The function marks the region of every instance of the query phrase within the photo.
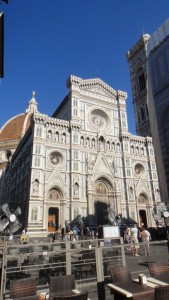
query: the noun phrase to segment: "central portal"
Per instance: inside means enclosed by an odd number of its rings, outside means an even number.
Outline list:
[[[95,204],[95,209],[96,223],[98,227],[100,225],[104,225],[108,224],[108,205],[106,203],[98,201],[96,201]]]
[[[59,214],[59,210],[58,208],[50,207],[48,211],[48,232],[55,232],[57,230],[58,226]]]
[[[110,207],[110,202],[111,196],[112,186],[109,181],[105,178],[100,178],[96,181],[95,186],[95,199],[94,203],[95,217],[95,221],[97,226],[101,225],[105,225],[109,223],[109,217],[108,219]]]

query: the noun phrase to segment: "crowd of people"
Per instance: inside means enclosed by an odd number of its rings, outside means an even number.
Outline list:
[[[139,241],[143,243],[144,254],[145,256],[149,256],[149,242],[151,238],[151,235],[149,231],[143,226],[140,228],[138,228],[137,224],[133,224],[131,228],[127,226],[124,232],[124,242],[128,244],[128,246],[127,250],[131,252],[133,256],[139,256],[138,251],[138,250],[140,247]]]

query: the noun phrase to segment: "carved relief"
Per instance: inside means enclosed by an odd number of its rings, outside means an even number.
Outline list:
[[[55,151],[51,153],[50,154],[49,159],[51,164],[56,166],[57,165],[61,164],[63,160],[63,156],[61,155],[62,154],[56,151]]]
[[[144,172],[144,166],[139,163],[138,162],[135,166],[134,170],[136,175],[139,176],[143,174]]]
[[[138,203],[143,204],[147,203],[146,202],[145,196],[143,195],[139,195],[138,199]]]
[[[54,189],[50,191],[49,194],[49,199],[55,200],[59,200],[60,199],[60,195],[58,191],[55,189]]]

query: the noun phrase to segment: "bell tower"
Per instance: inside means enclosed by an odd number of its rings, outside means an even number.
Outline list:
[[[147,85],[147,44],[150,37],[150,35],[146,34],[144,34],[139,40],[128,52],[126,56],[129,64],[132,90],[132,95],[133,99],[134,109],[136,125],[136,131],[139,136],[151,136],[151,132],[150,127],[148,111],[147,106],[147,96],[148,98]]]

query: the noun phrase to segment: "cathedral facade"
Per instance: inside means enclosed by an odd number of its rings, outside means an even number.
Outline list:
[[[20,205],[22,210],[22,222],[31,234],[52,231],[60,225],[65,227],[65,222],[72,222],[78,215],[97,225],[107,224],[112,216],[115,217],[119,215],[123,218],[130,218],[140,225],[144,222],[145,226],[154,226],[153,210],[160,198],[154,151],[151,137],[143,137],[129,134],[126,107],[127,94],[123,91],[115,90],[100,79],[84,79],[70,75],[67,81],[68,94],[64,99],[51,117],[39,112],[34,94],[23,117],[29,122],[29,126],[21,138],[16,150],[11,152],[11,159],[7,158],[7,147],[3,149],[3,138],[5,130],[14,119],[10,120],[2,128],[0,134],[0,165],[3,166],[6,158],[7,168],[1,167],[0,190],[1,203],[8,202],[11,207]]]

